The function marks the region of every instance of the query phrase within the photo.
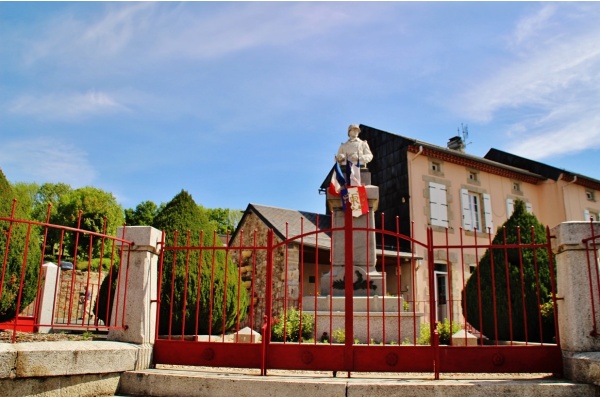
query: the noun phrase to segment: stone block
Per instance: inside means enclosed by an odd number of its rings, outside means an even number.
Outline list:
[[[41,343],[33,342],[16,344],[15,347],[18,353],[16,361],[16,377],[35,377],[58,376],[81,374],[91,374],[121,372],[135,369],[138,352],[137,347],[123,343],[98,341],[66,341],[62,342],[47,342]]]
[[[243,329],[236,333],[236,338],[237,342],[242,343],[259,343],[262,339],[262,335],[248,327],[243,328]]]
[[[148,250],[152,252],[156,251],[158,244],[161,240],[162,236],[162,232],[152,227],[146,226],[129,226],[125,227],[118,227],[116,237],[135,243],[131,250]],[[117,241],[117,245],[122,245],[121,241]],[[125,234],[123,231],[125,228]]]
[[[478,338],[474,335],[470,333],[465,330],[461,330],[452,335],[452,346],[477,346],[478,342]]]
[[[11,344],[7,343],[0,343],[0,379],[5,378],[11,378],[15,376],[14,368],[16,367],[17,355],[16,345]]]

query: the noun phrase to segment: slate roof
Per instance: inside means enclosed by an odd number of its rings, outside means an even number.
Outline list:
[[[584,175],[557,168],[540,162],[525,158],[506,152],[493,148],[488,151],[484,158],[508,165],[524,169],[551,179],[555,181],[562,177],[567,176],[567,181],[573,181],[576,177],[581,185],[595,189],[600,189],[600,180],[595,179]]]
[[[437,145],[416,139],[377,129],[360,124],[361,130],[369,130],[373,133],[385,133],[396,137],[408,144],[417,147],[422,146],[426,148],[452,156],[469,160],[508,170],[509,171],[518,173],[542,180],[548,178],[545,176],[534,172],[526,168],[522,168],[514,165],[496,161],[493,158],[481,157],[464,152],[462,152]]]
[[[331,217],[327,215],[295,210],[287,209],[250,203],[247,208],[239,225],[243,225],[245,217],[253,213],[269,228],[273,230],[281,240],[286,240],[286,222],[287,224],[287,235],[288,239],[317,230],[316,224],[318,215],[319,229],[329,229],[331,226]],[[318,247],[321,249],[331,249],[331,238],[329,233],[318,233]],[[391,250],[385,250],[385,256],[394,257],[398,256],[404,258],[422,259],[422,256],[420,256],[405,252],[398,252]],[[302,239],[302,244],[306,246],[315,247],[317,242],[316,233],[312,235],[306,236]],[[243,228],[238,227],[232,235],[229,241],[233,241],[238,232]],[[381,255],[380,249],[376,249],[377,256]],[[297,244],[301,243],[301,239],[297,239]]]
[[[485,157],[481,157],[464,152],[462,152],[433,144],[427,142],[393,133],[381,130],[361,124],[360,127],[363,132],[363,136],[371,134],[386,134],[391,137],[394,137],[394,144],[399,147],[404,146],[424,147],[451,157],[460,158],[470,161],[483,164],[523,175],[532,179],[541,181],[546,179],[552,177],[540,169],[532,167],[527,167],[522,164],[515,162],[511,162],[500,156],[494,156],[490,154],[496,149],[492,149]],[[325,193],[329,185],[334,170],[332,168],[329,172],[319,188],[320,193]],[[382,168],[398,167],[399,161],[388,164],[382,164]],[[382,158],[381,153],[374,153],[374,156]],[[549,168],[554,167],[545,166]]]
[[[303,234],[317,230],[317,217],[319,222],[319,229],[329,229],[331,224],[331,219],[329,215],[319,214],[308,212],[281,208],[250,203],[247,208],[239,225],[243,225],[245,217],[252,213],[259,217],[264,224],[269,228],[273,229],[276,235],[282,240],[286,239],[286,223],[287,225],[287,238],[291,238]],[[331,240],[329,235],[325,233],[318,233],[318,247],[330,249]],[[302,243],[311,246],[316,246],[317,239],[316,234],[303,237]],[[238,227],[230,239],[233,240],[239,229]],[[296,241],[300,244],[300,240]]]

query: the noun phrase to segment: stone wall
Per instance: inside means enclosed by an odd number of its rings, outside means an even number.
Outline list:
[[[273,305],[275,314],[282,308],[286,299],[288,300],[288,307],[296,305],[299,297],[299,251],[297,245],[286,247],[280,247],[274,251],[273,264],[273,280],[272,293]],[[266,303],[266,265],[267,261],[266,250],[258,249],[247,253],[242,252],[240,260],[240,251],[232,250],[232,257],[243,269],[242,277],[249,292],[253,295],[254,311],[255,315],[251,327],[258,331],[264,322],[262,316]],[[252,213],[244,218],[244,223],[238,228],[244,232],[237,234],[230,243],[230,247],[247,246],[266,247],[268,242],[268,228],[256,214]],[[282,240],[274,235],[274,245],[280,244]]]

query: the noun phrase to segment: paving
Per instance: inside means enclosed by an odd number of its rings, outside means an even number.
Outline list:
[[[131,371],[122,374],[119,390],[120,394],[130,396],[227,397],[231,396],[298,397],[381,397],[402,396],[427,397],[431,396],[458,397],[484,396],[555,397],[569,396],[588,397],[600,396],[598,388],[593,385],[566,381],[547,374],[441,374],[440,380],[433,380],[433,374],[353,373],[350,378],[346,372],[338,372],[335,378],[332,372],[310,372],[270,370],[267,376],[260,376],[259,370],[252,370],[197,367],[170,367],[166,366],[154,369]]]

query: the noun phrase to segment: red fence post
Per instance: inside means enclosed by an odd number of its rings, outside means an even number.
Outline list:
[[[272,229],[269,229],[267,236],[266,270],[265,306],[265,323],[263,327],[263,347],[262,354],[261,375],[265,377],[267,373],[268,357],[268,348],[270,341],[273,310],[272,294],[273,288],[273,262],[274,254],[273,250],[274,240],[274,234]]]
[[[353,354],[354,332],[353,322],[354,318],[353,301],[354,253],[353,243],[354,239],[353,222],[352,211],[348,202],[344,215],[345,224],[344,227],[345,249],[345,299],[345,359],[344,361],[345,369],[349,374],[353,367]]]

